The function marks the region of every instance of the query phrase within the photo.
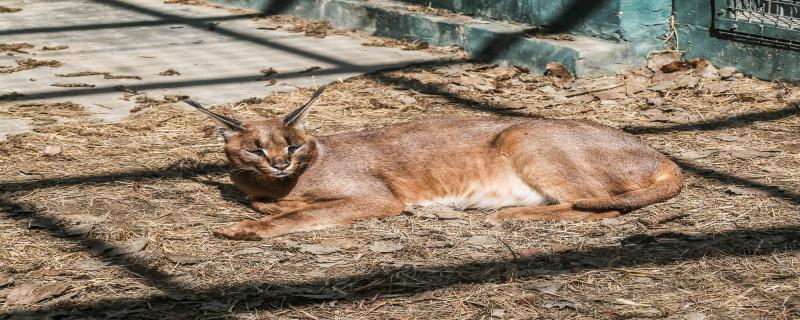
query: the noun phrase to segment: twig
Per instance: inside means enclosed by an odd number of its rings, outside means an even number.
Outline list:
[[[566,98],[572,97],[598,92],[609,90],[621,87],[626,84],[624,82],[620,84],[619,84],[609,87],[591,90],[586,91],[582,92],[565,95]]]

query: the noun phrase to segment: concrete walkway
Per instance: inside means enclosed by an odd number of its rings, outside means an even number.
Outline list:
[[[404,51],[399,49],[362,46],[362,40],[333,34],[321,39],[283,31],[257,29],[249,14],[204,6],[165,4],[163,0],[82,0],[3,0],[3,6],[23,9],[17,13],[0,13],[0,43],[28,43],[36,46],[23,52],[0,56],[0,66],[15,66],[18,59],[57,60],[64,65],[55,68],[45,67],[0,75],[0,95],[16,92],[25,95],[10,103],[71,101],[82,105],[103,121],[117,121],[128,115],[135,102],[124,100],[119,86],[145,93],[153,98],[168,95],[190,95],[206,105],[233,102],[250,97],[257,97],[314,85],[312,76],[321,84],[384,68],[401,66],[411,62],[430,61],[438,58],[424,51]],[[0,119],[0,140],[7,134],[28,130],[23,119]],[[59,77],[55,75],[88,71],[109,73],[114,76],[137,76],[142,79],[108,79],[103,75],[76,77]],[[278,73],[268,77],[278,82],[270,86],[260,70],[273,67]],[[53,83],[82,83],[95,87],[54,87]],[[43,46],[69,46],[61,50],[42,50]],[[177,71],[180,75],[158,75],[169,69]],[[302,72],[314,67],[320,67],[316,71]]]

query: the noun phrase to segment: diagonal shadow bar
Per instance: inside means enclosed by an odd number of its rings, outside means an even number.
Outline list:
[[[43,27],[15,29],[0,30],[0,36],[6,36],[20,34],[51,33],[64,32],[83,31],[109,29],[143,27],[148,27],[178,24],[188,22],[195,24],[202,24],[206,25],[210,22],[229,21],[233,20],[248,19],[252,18],[255,14],[243,14],[241,15],[233,15],[206,17],[190,18],[184,18],[183,22],[171,20],[148,20],[124,22],[112,23],[103,23],[63,26]]]
[[[781,199],[790,202],[795,205],[800,205],[800,194],[786,190],[779,186],[770,185],[749,179],[744,178],[733,175],[720,172],[710,168],[697,165],[681,159],[670,156],[670,159],[680,166],[683,170],[707,179],[715,180],[723,183],[740,185],[745,187],[762,191],[774,198]]]
[[[274,42],[255,36],[227,29],[218,25],[211,31],[231,38],[249,42],[260,45],[280,50],[319,61],[341,66],[346,66],[353,67],[354,65],[348,62],[328,56],[314,53],[282,44]],[[188,18],[182,16],[165,13],[135,5],[119,0],[91,0],[94,2],[148,15],[169,21],[186,25],[203,30],[207,30],[208,24]]]
[[[254,310],[265,311],[280,309],[287,305],[299,307],[331,300],[356,302],[382,295],[415,294],[459,285],[518,282],[532,280],[544,275],[553,276],[579,273],[588,271],[648,266],[664,266],[689,261],[730,257],[746,257],[769,256],[800,251],[800,224],[782,227],[744,230],[733,230],[714,233],[688,233],[674,232],[651,235],[645,234],[632,235],[621,241],[621,245],[538,255],[521,259],[474,262],[452,265],[437,265],[418,267],[397,267],[359,275],[312,280],[298,283],[252,281],[183,291],[188,297],[183,301],[161,294],[135,299],[110,299],[86,303],[65,303],[32,311],[11,311],[5,315],[24,316],[41,316],[49,313],[70,314],[70,311],[80,310],[80,315],[99,314],[132,308],[136,305],[146,305],[148,309],[140,309],[140,316],[151,315],[161,319],[163,315],[155,312],[196,312],[198,306],[209,302],[225,304],[220,310],[207,313],[202,316],[221,315],[233,312]],[[256,308],[250,306],[248,302],[255,302]]]
[[[12,182],[4,182],[0,183],[0,190],[7,192],[33,190],[43,188],[59,186],[67,186],[83,184],[97,184],[112,183],[116,181],[141,181],[155,179],[181,179],[195,177],[203,174],[224,172],[230,169],[228,164],[204,164],[181,171],[171,168],[160,170],[139,170],[104,174],[57,178],[52,178],[36,180],[28,180]]]
[[[124,85],[124,88],[138,91],[152,89],[170,89],[199,86],[235,83],[252,81],[277,80],[282,80],[305,77],[354,73],[360,73],[372,71],[379,69],[391,69],[406,66],[410,63],[400,63],[389,63],[358,66],[359,65],[343,66],[307,72],[279,73],[268,77],[253,75],[247,75],[206,79],[173,81],[158,82],[143,84]],[[27,101],[41,99],[66,98],[69,97],[105,93],[119,91],[120,86],[103,86],[104,87],[68,89],[70,90],[45,91],[25,93],[21,96],[6,100],[7,101]],[[447,60],[437,60],[433,63],[447,63]]]
[[[39,214],[35,209],[33,212],[27,211],[25,213],[15,214],[0,215],[0,218],[4,218],[20,222],[27,221],[35,221],[38,226],[46,226],[48,230],[48,234],[62,241],[83,246],[86,251],[92,251],[92,248],[96,248],[100,251],[106,251],[112,247],[110,243],[103,239],[97,237],[85,236],[72,236],[67,233],[65,227],[61,225],[61,221],[55,217]],[[171,280],[169,275],[159,270],[155,267],[121,256],[106,256],[101,252],[97,252],[96,258],[104,260],[118,266],[123,266],[125,270],[138,278],[142,278],[155,287],[166,291],[179,289],[181,284]],[[22,207],[20,203],[16,203],[0,196],[0,208],[7,208],[13,212],[13,209]]]
[[[790,104],[780,109],[767,111],[761,111],[738,114],[728,117],[708,120],[704,122],[679,124],[675,125],[660,127],[648,127],[640,126],[623,128],[624,131],[634,134],[651,134],[671,132],[692,131],[708,131],[733,128],[737,128],[747,126],[755,122],[779,120],[800,115],[800,104]]]
[[[103,175],[87,176],[28,181],[16,183],[6,183],[0,184],[0,190],[7,192],[36,189],[62,185],[70,185],[98,183],[100,184],[123,180],[130,181],[141,181],[153,179],[192,179],[203,174],[221,172],[227,169],[229,165],[221,165],[208,164],[192,167],[187,170],[168,169],[159,171],[133,171]],[[27,209],[22,213],[13,213],[15,209],[23,208],[27,206],[0,196],[0,209],[9,212],[0,217],[18,221],[35,220],[38,225],[47,227],[49,235],[65,242],[83,246],[88,251],[93,251],[93,247],[105,252],[104,248],[111,248],[111,244],[101,238],[83,235],[79,236],[71,236],[58,218],[54,216],[40,214],[39,210],[31,210]],[[133,275],[142,278],[155,287],[167,292],[186,292],[181,283],[172,280],[171,276],[148,264],[122,256],[107,256],[100,252],[95,253],[96,258],[101,259],[123,268]]]

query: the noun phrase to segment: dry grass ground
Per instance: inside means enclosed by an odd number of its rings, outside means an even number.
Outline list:
[[[712,68],[661,73],[659,67],[670,59],[654,56],[652,67],[613,77],[569,81],[491,65],[443,63],[357,77],[331,86],[310,117],[319,135],[368,128],[433,116],[489,115],[591,119],[634,133],[677,161],[687,173],[685,188],[676,199],[599,222],[514,222],[488,229],[482,221],[489,212],[461,212],[443,208],[410,208],[401,216],[255,242],[230,241],[213,237],[210,231],[233,222],[260,217],[230,182],[217,131],[204,116],[166,97],[139,96],[136,111],[122,123],[92,123],[82,107],[66,101],[53,105],[0,102],[0,116],[33,120],[34,133],[10,136],[0,147],[0,318],[116,319],[121,318],[169,319],[220,318],[243,319],[613,319],[790,319],[800,317],[800,142],[800,87],[731,75],[723,81]],[[216,106],[214,110],[243,117],[278,116],[306,101],[310,89]],[[256,27],[289,29],[319,37],[330,31],[328,25],[299,25],[296,19],[253,20]],[[431,50],[426,45],[365,37],[365,44]],[[138,94],[119,92],[122,98]]]
[[[0,257],[1,313],[16,316],[50,314],[59,318],[300,318],[409,319],[418,318],[737,319],[766,318],[786,319],[800,317],[800,199],[798,87],[743,78],[728,81],[702,78],[691,88],[656,91],[644,88],[664,76],[644,69],[622,76],[566,83],[514,69],[467,63],[434,67],[419,67],[358,77],[330,87],[312,115],[311,122],[323,134],[381,126],[431,116],[502,113],[509,116],[593,119],[632,132],[677,160],[688,174],[684,192],[674,199],[617,218],[594,222],[518,222],[487,229],[482,222],[487,212],[410,208],[404,216],[360,222],[351,226],[285,236],[262,242],[231,241],[212,237],[211,230],[239,220],[259,217],[227,178],[221,143],[209,121],[202,115],[168,101],[145,106],[121,123],[41,123],[35,133],[13,136],[0,144],[3,213],[0,219]],[[310,92],[304,90],[215,107],[218,111],[241,116],[276,116],[302,103]],[[53,108],[59,118],[79,109]]]

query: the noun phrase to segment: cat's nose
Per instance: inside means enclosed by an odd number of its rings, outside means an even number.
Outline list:
[[[275,161],[270,165],[274,168],[281,171],[285,169],[289,166],[289,163],[285,161]]]

